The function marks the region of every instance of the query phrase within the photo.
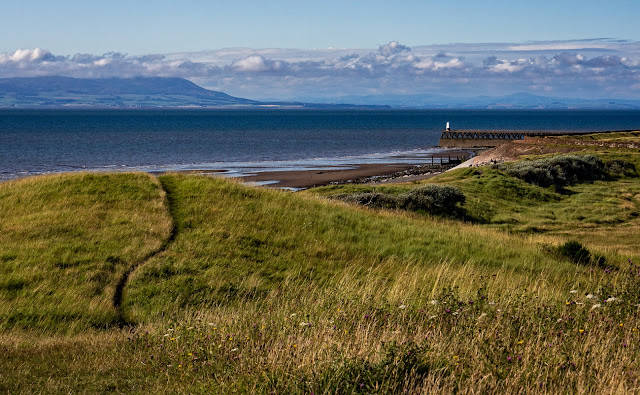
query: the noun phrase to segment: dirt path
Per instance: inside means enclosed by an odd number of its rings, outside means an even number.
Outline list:
[[[171,192],[171,189],[167,182],[157,177],[160,186],[165,194],[167,209],[172,221],[171,227],[169,235],[159,248],[151,252],[138,261],[133,263],[128,269],[120,278],[116,286],[113,298],[113,306],[116,310],[118,317],[117,323],[119,327],[133,326],[133,322],[127,319],[125,312],[122,305],[124,290],[131,275],[137,268],[143,265],[156,256],[164,252],[175,239],[177,232],[175,212],[175,206],[174,197]]]

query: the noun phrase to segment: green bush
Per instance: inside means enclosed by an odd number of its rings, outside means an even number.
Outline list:
[[[638,177],[637,171],[635,165],[627,161],[623,160],[612,160],[605,163],[606,169],[608,173],[612,176],[617,177],[625,176],[630,177]]]
[[[608,175],[606,166],[601,159],[595,156],[591,155],[578,156],[574,155],[562,155],[549,158],[545,158],[531,161],[527,161],[503,164],[498,165],[497,168],[504,171],[508,174],[523,180],[526,182],[544,187],[554,186],[558,189],[581,182],[603,179]]]
[[[501,164],[494,167],[526,182],[544,187],[554,186],[557,190],[577,183],[622,176],[634,177],[638,175],[635,167],[632,163],[622,160],[613,160],[605,163],[599,158],[593,155],[562,155],[553,157],[535,160]]]
[[[378,192],[373,192],[346,194],[336,195],[332,198],[344,201],[358,204],[373,208],[401,209],[409,211],[425,212],[430,214],[450,216],[460,216],[464,215],[464,210],[461,206],[465,203],[465,196],[458,188],[450,186],[430,185],[426,185],[397,196]]]
[[[572,260],[573,262],[578,263],[587,264],[591,262],[591,255],[587,248],[580,243],[576,241],[569,241],[558,247],[558,252],[562,255]]]
[[[449,215],[458,214],[466,199],[463,193],[458,188],[451,186],[428,185],[416,188],[402,195],[398,196],[398,204],[400,208],[412,211],[424,211],[433,214]]]
[[[390,209],[397,208],[398,204],[397,198],[391,195],[377,192],[366,192],[364,193],[342,194],[334,196],[335,199],[342,200],[350,203],[354,203],[374,208],[388,208]]]

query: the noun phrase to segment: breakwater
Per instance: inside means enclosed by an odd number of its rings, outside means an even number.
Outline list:
[[[614,131],[589,131],[585,132],[575,131],[523,131],[519,130],[515,131],[491,131],[461,130],[453,131],[447,130],[442,132],[439,141],[439,146],[449,148],[489,148],[498,146],[511,141],[526,141],[527,138],[548,136],[557,135],[579,135],[599,133],[613,133]],[[627,132],[633,130],[615,131],[617,132]]]

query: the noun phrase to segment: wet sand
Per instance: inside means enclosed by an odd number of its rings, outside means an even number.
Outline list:
[[[415,167],[410,164],[363,164],[355,166],[351,169],[321,170],[281,171],[260,172],[255,175],[238,178],[242,181],[249,182],[259,182],[278,181],[267,185],[279,188],[310,188],[316,186],[327,185],[331,183],[385,175],[407,170]]]
[[[422,180],[432,177],[445,171],[459,163],[459,158],[468,157],[473,154],[473,150],[461,150],[432,155],[434,159],[439,158],[446,163],[444,165],[431,160],[420,163],[390,163],[360,164],[356,163],[320,169],[315,169],[280,171],[267,171],[234,177],[223,170],[209,170],[205,169],[180,171],[183,173],[209,175],[215,177],[230,177],[245,182],[273,188],[304,189],[333,184],[353,183],[358,184],[384,184],[403,183]]]

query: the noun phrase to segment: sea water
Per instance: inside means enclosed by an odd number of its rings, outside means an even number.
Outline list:
[[[0,109],[0,181],[28,175],[79,170],[135,170],[148,171],[187,170],[218,170],[240,175],[261,171],[311,169],[367,163],[421,163],[443,150],[436,148],[440,134],[448,121],[454,130],[545,130],[592,131],[640,129],[640,111],[604,110],[307,110],[196,110],[176,109],[168,110],[10,109]]]

